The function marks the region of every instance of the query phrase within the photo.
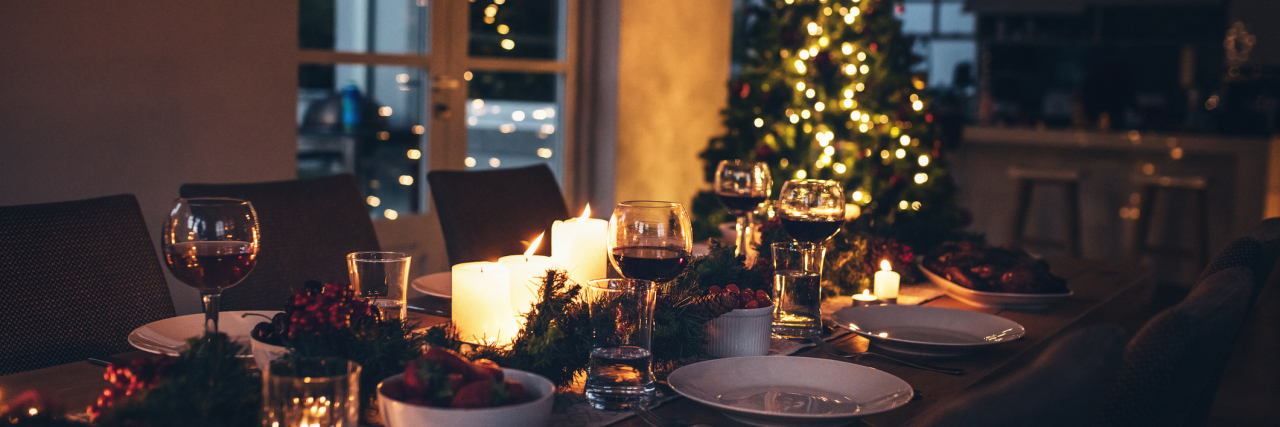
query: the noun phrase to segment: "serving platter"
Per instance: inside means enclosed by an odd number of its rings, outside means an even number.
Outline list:
[[[950,281],[938,274],[921,265],[919,269],[931,282],[938,286],[948,295],[957,300],[976,307],[999,309],[1026,310],[1035,310],[1047,308],[1059,300],[1072,296],[1074,292],[1069,289],[1064,293],[1039,294],[1033,293],[1009,293],[978,291],[961,286]]]

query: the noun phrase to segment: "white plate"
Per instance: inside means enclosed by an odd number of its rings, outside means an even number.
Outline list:
[[[430,274],[414,279],[411,283],[411,287],[416,290],[425,294],[442,298],[452,298],[452,283],[451,272],[439,272]]]
[[[688,398],[718,410],[731,419],[753,425],[792,426],[832,426],[848,424],[861,417],[894,409],[906,404],[913,397],[913,388],[900,378],[879,370],[843,361],[802,357],[757,356],[710,360],[681,367],[669,375],[668,382],[674,390]]]
[[[881,305],[883,306],[848,307],[835,312],[832,317],[839,325],[868,338],[877,348],[897,353],[941,357],[960,356],[978,351],[985,347],[1019,339],[1025,334],[1025,329],[1017,323],[997,316],[971,311],[937,307],[900,305]]]
[[[128,342],[134,347],[151,353],[177,356],[186,346],[186,339],[204,335],[204,313],[199,313],[160,320],[147,324],[132,331],[128,337]],[[250,333],[254,326],[261,322],[268,320],[256,315],[242,317],[244,313],[259,314],[270,318],[280,311],[231,311],[219,313],[219,331],[227,334],[230,338],[243,346],[240,357],[252,357]]]
[[[952,282],[922,266],[918,268],[928,277],[931,282],[937,285],[952,298],[973,306],[986,308],[1024,310],[1033,310],[1046,308],[1061,299],[1071,296],[1073,292],[1068,289],[1067,293],[1044,294],[1014,293],[1007,293],[978,291],[961,286]]]

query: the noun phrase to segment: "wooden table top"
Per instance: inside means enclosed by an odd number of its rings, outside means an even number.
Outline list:
[[[1036,356],[1052,338],[1067,330],[1103,322],[1131,324],[1149,303],[1154,290],[1154,280],[1147,270],[1107,262],[1058,259],[1051,262],[1053,273],[1066,279],[1075,294],[1046,310],[1027,312],[990,310],[969,306],[947,297],[936,299],[926,305],[979,311],[1010,319],[1024,326],[1027,332],[1023,339],[997,346],[977,354],[949,360],[920,360],[928,363],[966,369],[966,375],[954,376],[924,371],[869,357],[855,361],[833,358],[816,349],[803,350],[796,356],[834,359],[876,368],[900,377],[921,393],[922,397],[896,410],[864,418],[864,424],[874,426],[897,426],[936,404],[959,395],[966,389],[994,380],[1026,364]],[[73,412],[92,403],[107,384],[102,378],[103,368],[86,362],[77,362],[0,377],[0,401],[28,389],[39,389],[58,399]],[[667,418],[720,426],[741,425],[708,408],[687,399],[676,399],[657,409],[657,413]],[[436,316],[411,313],[410,317],[427,327],[447,320]],[[138,350],[116,356],[118,361],[147,355]],[[634,417],[614,425],[621,426],[646,426]],[[835,342],[836,347],[848,350],[846,339]]]

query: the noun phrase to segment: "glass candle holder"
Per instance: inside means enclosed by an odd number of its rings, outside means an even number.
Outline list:
[[[262,423],[263,427],[357,427],[359,419],[359,379],[361,368],[359,364],[347,360],[330,358],[302,359],[285,358],[271,362],[263,378],[263,396]]]

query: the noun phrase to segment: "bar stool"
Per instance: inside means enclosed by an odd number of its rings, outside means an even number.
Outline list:
[[[1180,177],[1152,175],[1142,175],[1134,178],[1134,182],[1142,186],[1142,197],[1134,234],[1134,244],[1130,258],[1135,263],[1145,254],[1171,256],[1191,259],[1199,263],[1199,269],[1203,269],[1208,264],[1209,256],[1207,179],[1202,176],[1186,176]],[[1161,191],[1168,193],[1192,193],[1197,217],[1194,229],[1196,243],[1192,249],[1153,245],[1147,243],[1151,232],[1152,218],[1154,213],[1155,199]]]
[[[1019,188],[1016,217],[1014,221],[1011,246],[1020,249],[1025,244],[1063,248],[1074,258],[1081,258],[1081,237],[1079,192],[1080,170],[1053,170],[1013,167],[1008,170],[1009,177],[1017,181]],[[1025,231],[1034,191],[1038,185],[1060,185],[1064,187],[1065,217],[1067,228],[1065,240],[1034,238],[1026,238]]]

